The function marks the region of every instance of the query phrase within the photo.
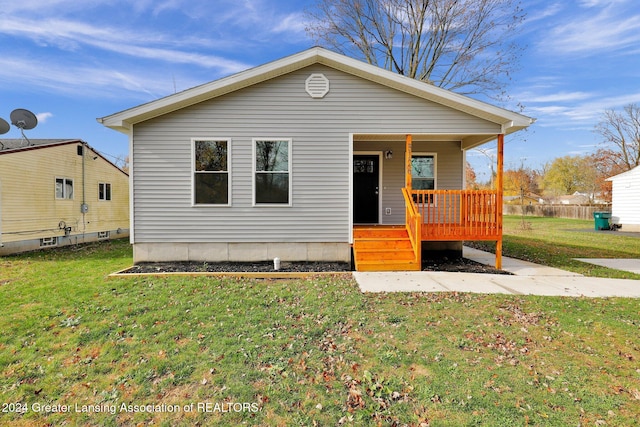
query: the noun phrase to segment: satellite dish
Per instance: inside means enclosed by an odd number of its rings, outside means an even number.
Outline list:
[[[5,120],[1,118],[0,119],[0,135],[7,133],[10,129],[10,127],[9,123]]]
[[[22,130],[29,130],[35,128],[38,122],[36,116],[31,111],[24,109],[16,109],[11,112],[10,116],[12,124]]]

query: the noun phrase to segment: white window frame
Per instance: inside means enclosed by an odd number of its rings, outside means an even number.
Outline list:
[[[56,200],[74,200],[75,195],[75,191],[74,180],[71,178],[55,177],[54,184],[54,195]],[[62,180],[62,186],[63,196],[58,198],[57,184],[58,180]],[[67,194],[67,182],[71,183],[72,192],[71,197]]]
[[[113,187],[111,183],[103,182],[99,182],[98,196],[98,200],[101,201],[111,201],[112,199],[112,189]],[[100,192],[102,186],[104,186],[104,190],[103,188],[102,193],[105,197],[100,198],[101,190]],[[109,189],[108,194],[108,199],[107,196],[107,185]]]
[[[55,237],[49,237],[41,238],[40,241],[40,247],[42,248],[49,247],[53,247],[58,245],[58,238],[54,236]]]
[[[431,152],[412,152],[412,158],[415,156],[432,156],[434,160],[434,190],[438,190],[438,166],[437,153]],[[432,199],[428,205],[437,206],[437,199],[435,203]],[[412,176],[412,183],[413,181],[414,180]],[[406,187],[406,183],[405,181],[405,185]]]
[[[261,138],[253,138],[252,141],[252,206],[257,207],[289,207],[293,206],[292,195],[293,182],[292,167],[292,155],[293,147],[292,138],[270,137],[265,137]],[[288,146],[288,168],[287,172],[289,180],[288,181],[289,185],[288,192],[288,203],[256,203],[256,176],[257,172],[264,173],[264,171],[256,171],[256,147],[258,141],[275,142],[287,142]],[[274,173],[284,173],[284,171],[278,171]]]
[[[232,207],[232,139],[228,137],[193,137],[191,140],[191,201],[192,207]],[[223,141],[227,143],[227,168],[226,172],[219,171],[197,172],[200,173],[213,173],[217,174],[222,173],[226,173],[228,177],[227,203],[213,204],[215,203],[196,203],[196,184],[195,175],[197,171],[195,169],[196,142],[202,142],[211,141],[221,142]]]

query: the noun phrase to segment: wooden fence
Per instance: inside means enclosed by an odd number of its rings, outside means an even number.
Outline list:
[[[503,209],[504,215],[522,215],[522,207],[526,216],[552,217],[589,220],[593,220],[593,213],[602,211],[607,212],[611,212],[611,207],[606,205],[592,205],[588,206],[578,205],[520,205],[504,204]]]

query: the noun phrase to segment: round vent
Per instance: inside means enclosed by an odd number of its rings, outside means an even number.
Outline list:
[[[309,76],[306,80],[305,85],[306,92],[313,98],[323,98],[329,91],[329,81],[323,74],[315,73]]]

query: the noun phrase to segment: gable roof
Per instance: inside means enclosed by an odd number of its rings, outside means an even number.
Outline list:
[[[4,154],[11,151],[20,150],[33,149],[50,145],[57,145],[75,142],[83,142],[76,139],[28,139],[30,140],[22,139],[0,139],[0,154]]]
[[[616,180],[620,178],[630,178],[636,174],[640,175],[640,166],[637,166],[627,171],[611,177],[606,179],[606,181],[612,181]]]
[[[27,151],[31,151],[72,144],[83,144],[97,156],[101,158],[119,171],[129,177],[129,174],[117,166],[103,155],[84,141],[77,139],[31,139],[27,140],[19,139],[4,139],[0,141],[0,155],[5,155]]]
[[[199,86],[98,119],[97,121],[107,127],[127,134],[133,125],[240,89],[281,76],[314,64],[322,64],[349,74],[360,77],[463,112],[502,126],[503,134],[509,134],[525,128],[534,122],[532,118],[473,99],[381,68],[319,47],[314,47],[299,53]]]

